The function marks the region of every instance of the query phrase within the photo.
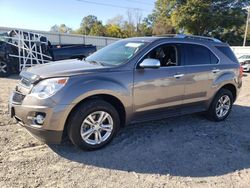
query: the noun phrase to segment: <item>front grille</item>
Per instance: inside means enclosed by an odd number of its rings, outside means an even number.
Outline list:
[[[25,97],[26,96],[18,92],[14,92],[13,94],[12,101],[16,103],[21,103]]]

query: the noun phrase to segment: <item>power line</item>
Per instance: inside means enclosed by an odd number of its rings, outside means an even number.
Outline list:
[[[95,2],[86,0],[75,0],[77,1],[85,3],[99,5],[103,6],[112,7],[126,9],[126,10],[129,9],[137,10],[146,12],[150,12],[151,10],[144,9],[138,8],[134,8],[130,7],[122,6],[117,5],[108,3]]]
[[[143,1],[131,0],[125,0],[125,1],[133,3],[137,3],[141,4],[146,5],[154,6],[154,4],[142,2]]]
[[[129,3],[133,3],[142,5],[146,6],[145,5],[147,6],[154,7],[154,4],[152,3],[146,3],[141,1],[135,0],[123,0],[126,1]]]

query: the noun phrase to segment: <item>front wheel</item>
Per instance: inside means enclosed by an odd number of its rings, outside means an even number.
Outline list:
[[[231,91],[226,89],[222,89],[218,91],[218,92],[214,98],[211,104],[209,109],[206,114],[206,115],[210,120],[217,121],[222,121],[227,118],[230,113],[231,109],[232,109],[233,101],[233,96]]]
[[[110,104],[102,100],[90,100],[80,105],[74,112],[70,118],[68,126],[68,133],[69,137],[73,144],[84,150],[95,150],[105,146],[110,142],[118,131],[119,130],[120,122],[118,113],[114,107]]]

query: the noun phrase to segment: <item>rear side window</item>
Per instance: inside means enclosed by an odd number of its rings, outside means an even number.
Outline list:
[[[234,62],[238,62],[238,61],[230,47],[226,46],[215,46],[216,48],[226,56],[232,61]]]
[[[190,44],[184,44],[185,57],[186,61],[186,65],[203,65],[212,64],[216,64],[218,63],[218,59],[209,49],[205,47],[200,45]]]

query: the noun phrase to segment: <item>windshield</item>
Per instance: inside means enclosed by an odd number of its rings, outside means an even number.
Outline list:
[[[99,50],[85,59],[87,61],[91,62],[95,62],[106,65],[119,65],[126,62],[132,58],[146,43],[144,42],[124,41],[118,41]]]

